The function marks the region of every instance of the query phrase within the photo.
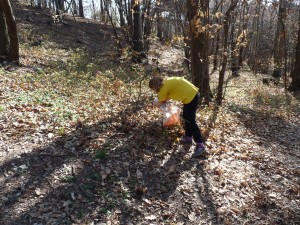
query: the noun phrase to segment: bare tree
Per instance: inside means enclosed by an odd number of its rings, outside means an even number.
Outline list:
[[[219,73],[219,79],[217,95],[217,102],[220,106],[222,104],[223,96],[223,90],[224,80],[227,63],[228,57],[227,58],[228,48],[228,44],[229,26],[229,22],[231,18],[231,14],[232,12],[235,8],[237,6],[238,0],[232,0],[230,5],[225,14],[223,27],[224,25],[224,30],[223,49],[224,49],[222,61],[221,65],[221,69]]]

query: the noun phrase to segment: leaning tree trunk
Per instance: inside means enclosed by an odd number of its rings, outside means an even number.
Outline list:
[[[16,61],[18,64],[19,60],[19,43],[17,31],[17,28],[15,20],[11,6],[9,0],[0,0],[0,6],[1,6],[5,17],[7,28],[9,39],[9,48],[8,57],[9,61]]]
[[[299,11],[298,24],[299,28],[298,29],[298,38],[296,48],[295,58],[294,67],[291,73],[291,76],[292,80],[289,89],[294,91],[295,90],[300,90],[300,13]]]
[[[191,64],[192,81],[198,88],[199,86],[201,96],[204,98],[207,104],[211,99],[211,95],[209,83],[209,72],[208,65],[209,67],[208,54],[208,48],[207,50],[208,43],[207,34],[204,28],[202,32],[200,29],[205,27],[208,23],[205,19],[200,17],[201,12],[203,15],[208,12],[208,0],[187,0],[187,13],[189,24],[190,34]]]

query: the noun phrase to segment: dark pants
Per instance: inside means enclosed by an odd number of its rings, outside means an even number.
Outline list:
[[[203,142],[203,138],[202,137],[201,132],[196,122],[196,112],[199,100],[199,93],[197,93],[193,100],[189,103],[188,104],[184,104],[183,109],[183,118],[185,122],[185,135],[189,137],[193,137],[194,141],[197,143],[201,143]]]

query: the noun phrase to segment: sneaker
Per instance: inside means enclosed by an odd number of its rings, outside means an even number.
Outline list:
[[[192,139],[193,141],[192,137],[189,137],[184,135],[184,137],[183,135],[180,141],[181,144],[192,144]]]
[[[193,157],[198,157],[202,155],[206,150],[204,144],[202,143],[196,145],[193,155],[191,156]]]

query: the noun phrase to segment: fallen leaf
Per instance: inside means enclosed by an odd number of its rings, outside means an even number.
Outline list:
[[[150,220],[155,220],[157,217],[154,215],[148,215],[150,216],[146,216],[145,219]]]

